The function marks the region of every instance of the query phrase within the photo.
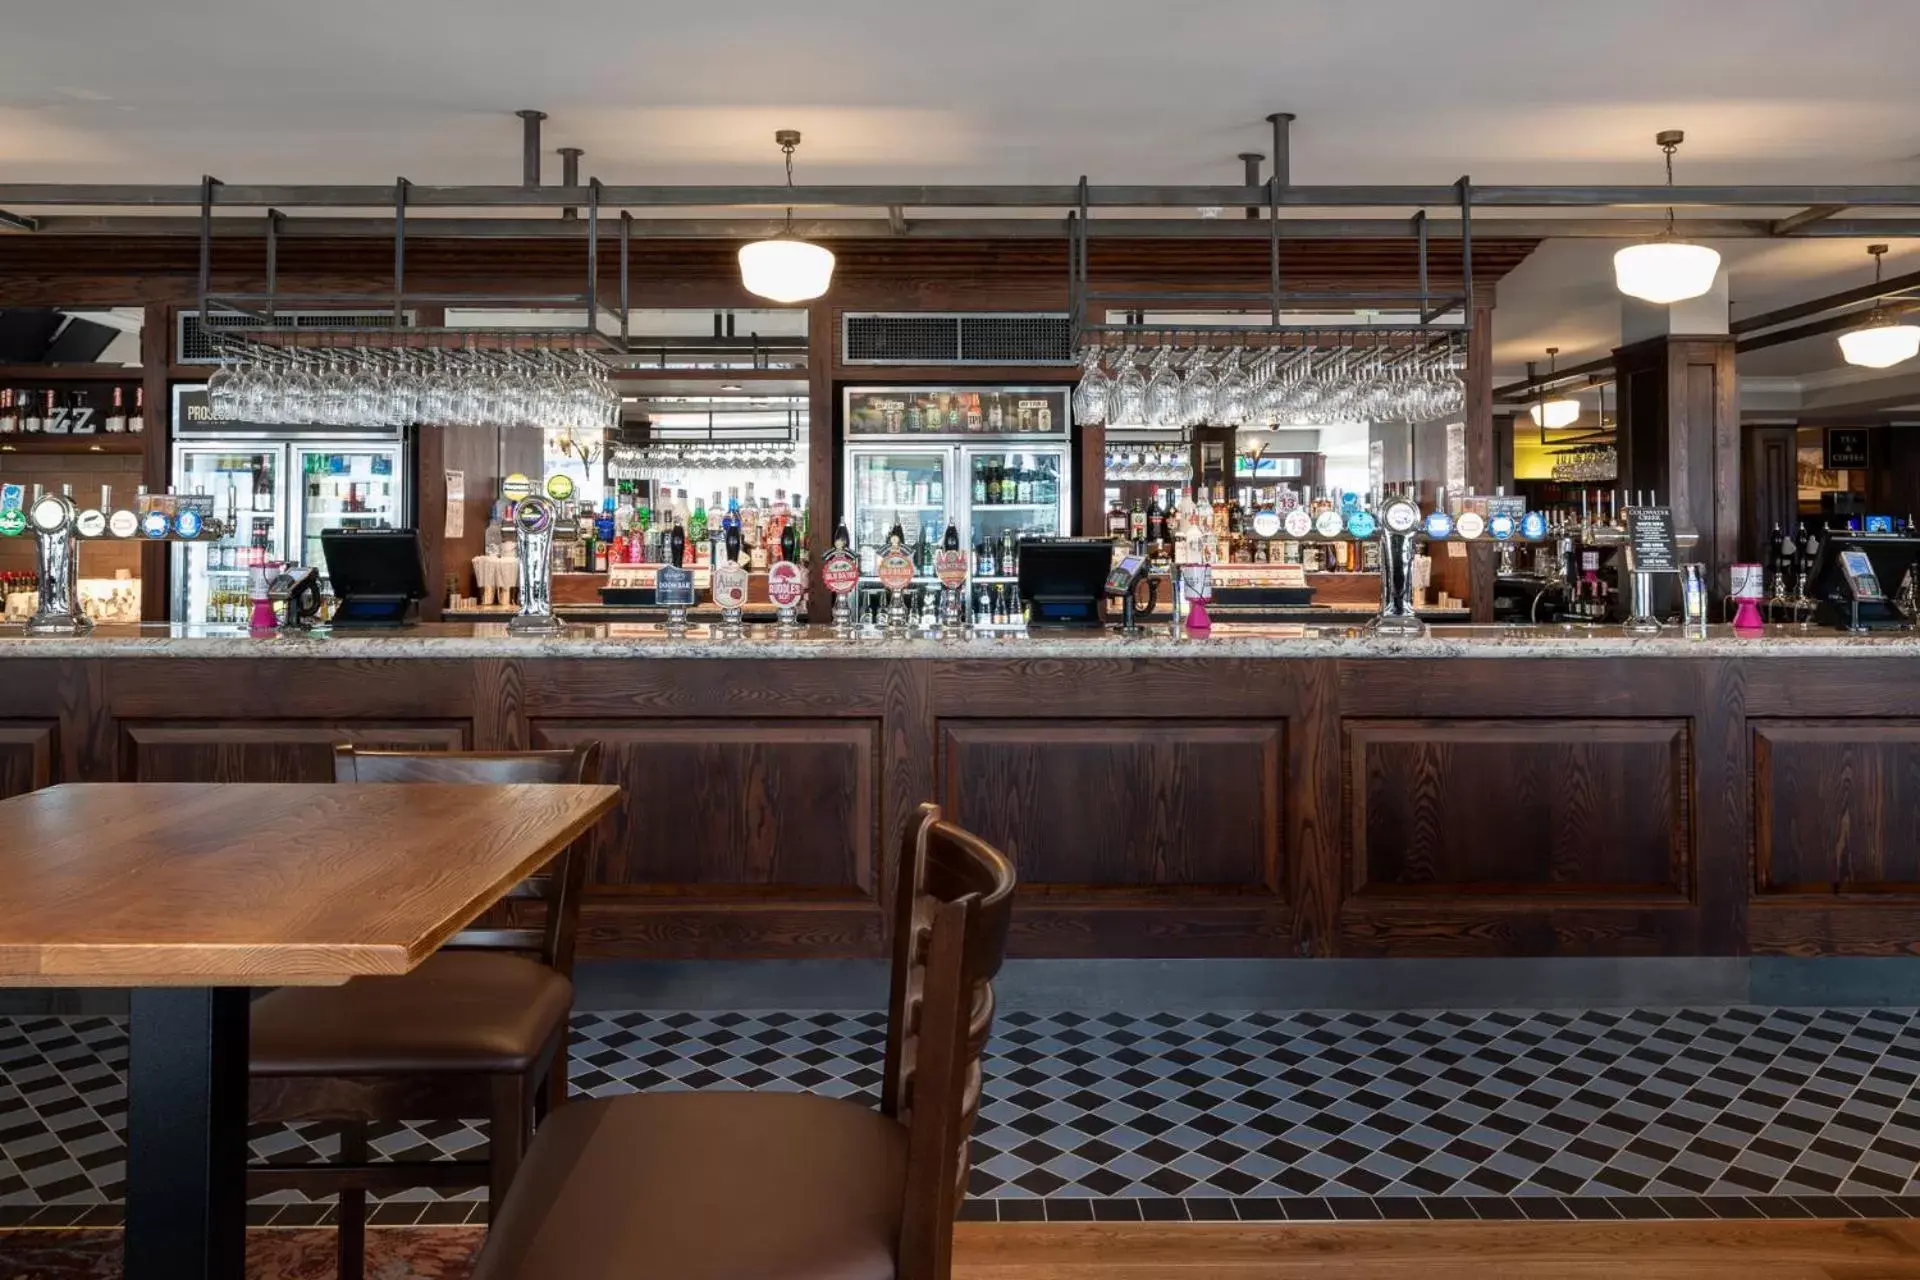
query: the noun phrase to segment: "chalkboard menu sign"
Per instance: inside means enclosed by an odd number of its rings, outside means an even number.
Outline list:
[[[1827,428],[1824,437],[1824,468],[1830,470],[1862,468],[1869,466],[1868,451],[1868,430],[1860,428]]]
[[[1627,509],[1625,514],[1629,544],[1629,568],[1634,571],[1657,572],[1678,572],[1677,550],[1672,509],[1665,507],[1640,507]]]

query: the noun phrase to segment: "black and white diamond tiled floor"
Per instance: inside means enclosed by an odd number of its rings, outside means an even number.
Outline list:
[[[1920,1013],[1911,1010],[1739,1009],[1396,1013],[1004,1014],[996,1028],[976,1142],[969,1217],[1032,1218],[1230,1218],[1782,1216],[1920,1216]],[[0,1019],[0,1223],[100,1212],[124,1194],[125,1027],[113,1018]],[[579,1014],[572,1057],[574,1089],[597,1096],[641,1089],[749,1087],[868,1097],[877,1091],[885,1025],[881,1013],[680,1013]],[[413,1159],[468,1154],[486,1139],[482,1123],[405,1126],[375,1136],[380,1155]],[[485,1198],[478,1190],[454,1198],[414,1192],[384,1203],[375,1221],[459,1221]],[[252,1135],[256,1158],[295,1162],[330,1154],[331,1139],[317,1128],[261,1128]],[[285,1192],[256,1204],[256,1220],[321,1221],[326,1207]]]

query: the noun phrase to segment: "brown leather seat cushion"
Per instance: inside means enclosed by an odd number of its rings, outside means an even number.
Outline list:
[[[365,1075],[448,1071],[507,1072],[526,1070],[568,1015],[573,995],[571,982],[550,968],[517,955],[476,951],[439,951],[405,976],[360,978],[334,988],[280,988],[251,1005],[251,1070],[254,1075]]]
[[[642,1093],[571,1104],[542,1126],[492,1228],[472,1280],[892,1280],[904,1195],[908,1132],[898,1123],[854,1102],[788,1092]]]

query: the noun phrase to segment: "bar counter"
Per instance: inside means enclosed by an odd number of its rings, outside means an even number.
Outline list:
[[[601,741],[605,776],[627,795],[596,850],[583,917],[582,955],[608,957],[879,956],[884,946],[884,855],[914,804],[930,798],[1015,857],[1023,876],[1014,952],[1067,957],[1886,954],[1920,951],[1920,637],[1774,629],[1761,637],[1627,639],[1616,629],[1442,627],[1420,640],[1375,639],[1358,630],[1225,625],[1204,641],[1147,633],[848,642],[815,628],[793,638],[670,638],[651,625],[597,625],[538,640],[506,636],[503,625],[453,625],[259,640],[233,628],[102,628],[83,638],[30,638],[0,626],[0,795],[64,780],[324,780],[333,745],[495,750]]]

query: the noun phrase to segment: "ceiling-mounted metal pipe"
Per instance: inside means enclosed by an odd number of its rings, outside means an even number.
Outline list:
[[[573,147],[558,148],[563,163],[562,176],[562,184],[569,189],[579,186],[580,161],[584,153],[581,148]],[[577,206],[565,206],[562,211],[561,216],[563,220],[574,220],[578,218]]]
[[[1103,238],[1173,240],[1396,240],[1417,246],[1418,232],[1407,218],[1306,218],[1281,221],[1276,228],[1235,219],[1155,218],[1109,218],[1099,221]],[[1561,238],[1631,241],[1648,239],[1667,230],[1664,218],[1537,219],[1485,217],[1476,205],[1475,230],[1480,241]],[[584,234],[584,224],[553,218],[488,216],[435,218],[409,215],[410,234],[451,239],[574,239]],[[37,237],[193,237],[198,231],[197,216],[88,214],[41,216]],[[1052,219],[937,217],[912,220],[905,239],[1059,241],[1068,231]],[[755,240],[778,234],[784,227],[778,218],[744,216],[691,219],[651,217],[636,220],[633,235],[642,240],[685,239]],[[1920,218],[1839,219],[1810,228],[1799,238],[1920,239]],[[878,218],[796,216],[791,231],[807,239],[889,239],[897,235],[887,220]],[[289,230],[289,238],[390,237],[391,214],[379,216],[304,216]],[[1772,238],[1767,220],[1720,218],[1679,219],[1677,233],[1691,240]],[[256,219],[217,218],[212,232],[216,239],[259,238],[263,230]],[[1430,240],[1451,241],[1461,238],[1461,222],[1443,209],[1430,215],[1426,224]],[[411,212],[424,207],[416,186],[408,198]],[[609,207],[620,206],[610,187],[604,192]]]
[[[1074,185],[608,186],[607,204],[627,208],[748,207],[885,208],[891,204],[918,209],[1065,209],[1079,206],[1081,193]],[[1831,204],[1863,208],[1920,207],[1920,184],[1852,187],[1750,186],[1704,187],[1587,187],[1487,186],[1472,189],[1475,212],[1497,209],[1697,206],[1726,208]],[[202,202],[197,184],[0,183],[0,207],[12,210],[35,206],[193,208]],[[1388,208],[1412,210],[1457,205],[1459,185],[1381,185],[1287,186],[1283,175],[1279,204],[1291,209]],[[392,186],[313,184],[223,186],[215,201],[220,207],[370,209],[391,207]],[[1086,205],[1103,209],[1242,207],[1268,201],[1267,190],[1233,185],[1095,186],[1086,191]],[[413,208],[559,208],[578,198],[560,188],[484,186],[414,186],[409,200]],[[1844,230],[1853,220],[1835,218],[1806,228],[1813,235],[1861,234]]]
[[[1250,189],[1262,185],[1261,166],[1265,157],[1260,153],[1244,152],[1237,155],[1244,165],[1245,183]],[[1248,205],[1244,212],[1246,220],[1255,220],[1261,218],[1261,210],[1258,206]]]
[[[533,109],[521,109],[515,113],[523,120],[523,186],[530,188],[540,187],[542,181],[541,123],[548,117],[545,112]]]
[[[1290,125],[1298,117],[1292,112],[1277,112],[1266,117],[1273,130],[1273,173],[1281,187],[1291,186],[1290,173]]]

